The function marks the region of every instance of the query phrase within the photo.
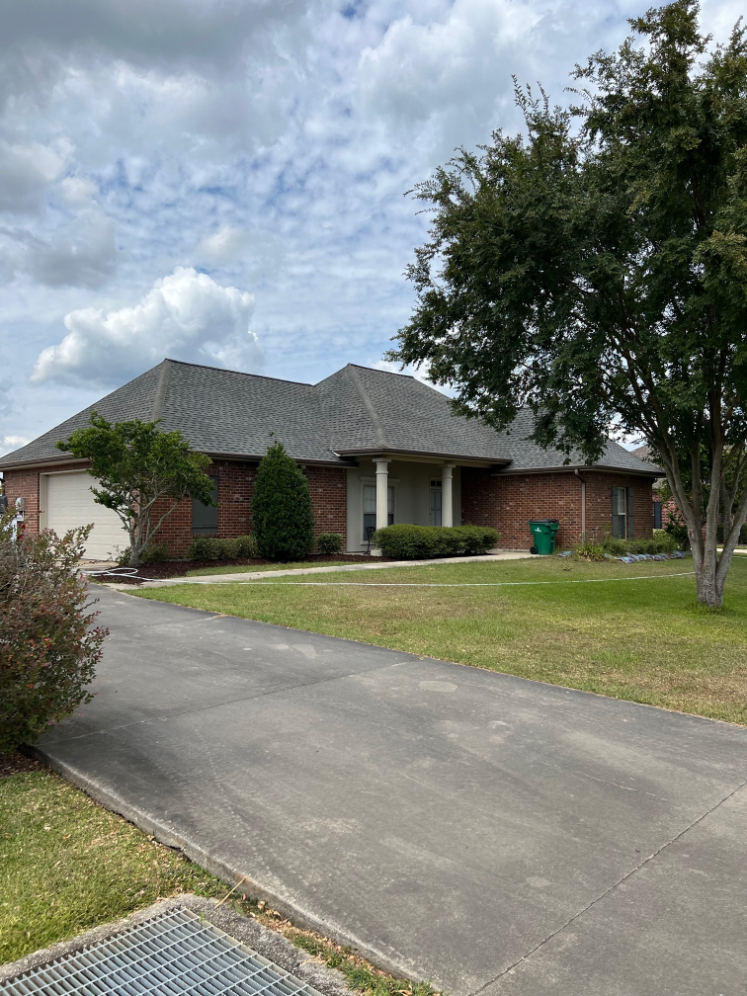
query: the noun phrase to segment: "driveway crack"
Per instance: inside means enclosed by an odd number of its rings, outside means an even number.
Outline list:
[[[680,839],[692,829],[713,813],[747,785],[747,779],[728,793],[720,800],[686,827],[609,887],[586,906],[571,917],[567,921],[536,944],[533,948],[479,988],[473,991],[469,996],[477,996],[534,955],[543,947],[566,929],[647,865],[653,861],[669,847]]]

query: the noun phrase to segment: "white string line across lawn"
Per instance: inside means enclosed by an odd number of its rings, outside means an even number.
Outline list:
[[[229,582],[238,585],[328,586],[391,587],[479,587],[547,585],[593,583],[641,580],[656,580],[695,575],[695,571],[663,575],[651,575],[622,578],[587,579],[567,579],[555,581],[482,582],[448,583],[424,582],[321,582],[269,581],[257,580],[237,582]],[[189,583],[186,579],[183,583]],[[197,583],[207,583],[203,581]]]

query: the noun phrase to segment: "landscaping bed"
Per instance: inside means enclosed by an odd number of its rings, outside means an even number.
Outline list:
[[[179,577],[261,570],[273,570],[320,566],[332,566],[339,564],[382,562],[388,558],[373,558],[365,554],[339,554],[335,555],[311,554],[304,562],[280,563],[261,558],[224,560],[183,560],[144,564],[133,574],[125,572],[131,569],[116,569],[95,575],[96,580],[104,582],[112,582],[137,585],[146,580],[159,580]]]
[[[735,558],[726,586],[724,609],[707,611],[696,603],[692,560],[594,563],[555,557],[532,560],[479,562],[393,568],[351,575],[330,573],[317,577],[280,577],[272,582],[212,585],[187,585],[138,591],[140,596],[365,642],[737,723],[747,723],[747,558]]]

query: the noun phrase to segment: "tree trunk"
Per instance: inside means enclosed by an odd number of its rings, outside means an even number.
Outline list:
[[[716,563],[708,563],[706,558],[698,569],[696,565],[696,586],[698,603],[711,608],[721,608],[723,603],[723,581],[719,578]]]

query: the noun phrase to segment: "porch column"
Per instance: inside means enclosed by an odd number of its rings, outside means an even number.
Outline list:
[[[376,470],[376,529],[386,528],[388,522],[388,466],[389,460],[384,458],[374,459]]]
[[[452,491],[453,479],[452,475],[454,464],[444,464],[442,468],[442,526],[447,527],[453,526],[453,493]]]

